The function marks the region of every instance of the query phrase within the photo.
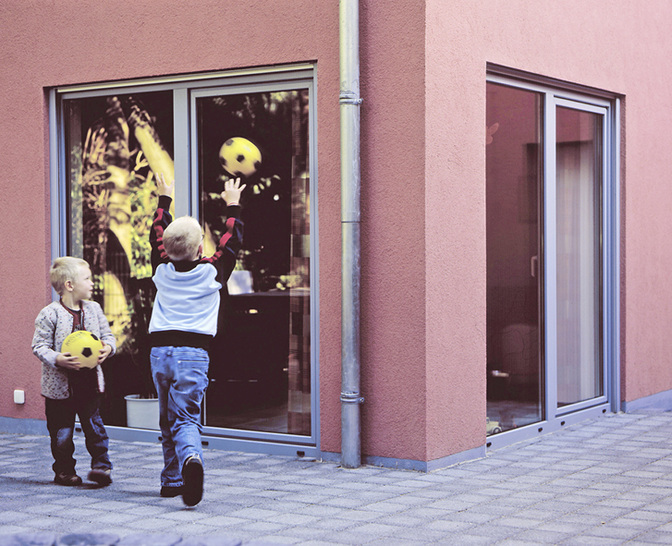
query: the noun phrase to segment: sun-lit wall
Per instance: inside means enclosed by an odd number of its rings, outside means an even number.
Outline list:
[[[614,3],[599,1],[539,2],[520,0],[509,2],[469,2],[452,3],[449,10],[441,0],[427,1],[426,102],[426,136],[427,376],[429,459],[483,444],[485,413],[485,176],[485,78],[487,62],[623,95],[621,127],[622,289],[621,310],[622,334],[622,399],[630,401],[672,388],[672,341],[668,333],[672,317],[670,286],[667,273],[672,266],[672,254],[667,240],[672,194],[667,163],[672,137],[668,130],[672,115],[669,105],[672,74],[665,68],[672,50],[672,40],[668,31],[672,18],[670,3],[663,0],[643,4],[634,0]]]
[[[93,1],[67,1],[44,5],[16,2],[4,5],[0,22],[2,123],[0,165],[4,174],[0,221],[3,244],[2,298],[7,312],[1,317],[0,348],[2,355],[0,391],[0,417],[43,419],[43,403],[39,393],[40,366],[29,350],[35,315],[52,298],[46,275],[50,263],[49,150],[48,87],[301,62],[316,63],[319,245],[319,334],[320,448],[326,452],[340,452],[340,399],[341,381],[340,312],[341,230],[340,221],[339,68],[338,3],[301,0],[290,2],[164,2],[119,0],[113,7]],[[403,0],[382,17],[374,2],[362,2],[362,179],[362,394],[367,398],[362,410],[363,453],[367,455],[423,460],[426,453],[425,421],[424,192],[423,13],[414,2]],[[14,389],[26,390],[26,405],[14,405],[12,395]]]
[[[340,244],[339,132],[338,115],[338,4],[296,0],[290,4],[273,2],[187,2],[121,1],[111,4],[91,1],[77,2],[67,0],[56,4],[11,1],[2,5],[0,21],[0,78],[3,83],[0,90],[2,190],[0,229],[2,240],[2,313],[0,332],[1,375],[0,416],[43,419],[43,403],[40,393],[40,365],[30,350],[34,319],[41,308],[52,299],[47,275],[50,262],[49,129],[47,89],[54,86],[165,76],[281,64],[315,62],[318,69],[316,112],[319,129],[318,159],[321,188],[319,192],[320,240],[323,249],[338,249]],[[324,360],[322,386],[327,407],[323,421],[325,441],[339,446],[340,416],[328,407],[337,405],[340,392],[340,253],[331,251],[320,254],[321,288],[335,297],[321,301],[321,349]],[[14,388],[26,391],[26,404],[16,406],[13,401]]]
[[[619,2],[618,9],[604,0],[535,1],[465,2],[390,0],[383,10],[379,1],[361,0],[362,190],[362,329],[362,430],[364,455],[428,461],[484,446],[486,393],[485,86],[487,62],[622,94],[622,292],[623,398],[629,401],[672,388],[671,341],[667,333],[672,316],[668,271],[672,270],[672,255],[667,244],[672,193],[666,159],[672,144],[669,59],[672,52],[672,10],[666,0]],[[340,452],[340,223],[338,2],[253,0],[246,2],[122,0],[112,3],[85,0],[50,3],[13,0],[0,7],[0,160],[1,314],[0,325],[0,417],[42,419],[44,406],[39,394],[40,366],[29,350],[35,315],[52,298],[46,278],[50,262],[49,125],[46,89],[55,86],[309,61],[316,63],[319,236],[319,369],[321,450]],[[26,405],[14,405],[13,389],[26,391]]]

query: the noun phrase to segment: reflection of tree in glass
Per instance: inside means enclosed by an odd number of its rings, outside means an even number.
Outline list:
[[[211,249],[224,228],[220,212],[223,206],[219,195],[226,176],[218,163],[218,149],[225,140],[234,136],[241,136],[252,141],[260,148],[263,160],[260,170],[246,181],[248,188],[243,195],[243,218],[247,223],[241,263],[237,266],[252,272],[255,291],[264,291],[309,286],[307,268],[295,266],[291,258],[294,213],[300,209],[301,218],[305,219],[308,208],[307,184],[297,183],[297,177],[307,180],[308,142],[308,91],[288,91],[219,96],[199,100],[198,105],[200,159],[204,206],[207,231],[212,234]]]
[[[89,127],[82,156],[81,179],[83,207],[84,257],[90,261],[97,281],[97,292],[102,295],[105,309],[122,350],[136,352],[135,342],[144,332],[151,299],[151,288],[141,281],[151,276],[149,237],[152,209],[155,199],[151,182],[152,170],[160,170],[171,176],[174,170],[172,159],[163,146],[147,110],[134,97],[107,97],[105,114]]]

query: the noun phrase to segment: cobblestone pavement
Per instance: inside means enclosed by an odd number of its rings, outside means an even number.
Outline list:
[[[185,507],[180,498],[160,498],[158,476],[162,465],[160,444],[111,441],[110,453],[115,467],[112,486],[98,489],[89,484],[71,488],[53,484],[48,436],[0,434],[0,544],[69,544],[170,545],[180,542],[180,546],[251,544],[516,544],[672,544],[672,413],[613,414],[581,423],[554,433],[491,452],[484,458],[428,473],[372,467],[346,470],[335,464],[285,457],[205,449],[206,483],[204,500],[194,508]],[[85,477],[88,457],[81,434],[76,441],[76,455],[80,456],[79,473]]]

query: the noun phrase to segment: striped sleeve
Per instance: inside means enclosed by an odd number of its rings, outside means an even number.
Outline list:
[[[169,261],[163,242],[163,234],[168,225],[172,222],[172,217],[169,210],[172,199],[168,196],[160,196],[158,207],[154,215],[152,226],[150,233],[150,242],[152,251],[151,256],[151,261],[154,273],[159,264]]]
[[[218,244],[217,251],[211,256],[202,260],[203,263],[211,263],[217,268],[219,280],[224,284],[228,279],[235,266],[238,254],[242,246],[243,230],[243,222],[239,219],[240,207],[236,205],[227,207],[227,219],[225,224],[226,230],[220,239]]]

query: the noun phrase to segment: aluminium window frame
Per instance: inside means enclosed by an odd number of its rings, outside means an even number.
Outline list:
[[[616,413],[620,410],[620,239],[620,124],[621,116],[619,95],[605,91],[522,72],[493,64],[488,64],[486,76],[488,82],[540,93],[542,100],[541,112],[543,155],[542,209],[543,213],[542,244],[544,279],[541,317],[543,325],[542,353],[542,391],[544,396],[541,421],[486,438],[486,448],[494,449],[561,429],[568,425],[609,412]],[[602,334],[601,344],[603,367],[603,396],[558,408],[557,403],[557,309],[555,237],[557,223],[555,208],[556,130],[555,115],[557,107],[565,107],[580,111],[596,113],[603,117],[603,139],[601,212],[602,248],[600,254],[602,270],[601,274]],[[552,385],[547,377],[555,378]]]
[[[316,67],[314,63],[297,63],[276,66],[136,79],[54,87],[47,90],[49,129],[49,152],[51,252],[52,260],[68,252],[68,179],[66,171],[65,127],[63,105],[65,100],[109,95],[113,93],[135,93],[151,91],[173,91],[175,178],[189,181],[175,188],[176,215],[192,215],[198,217],[200,193],[196,161],[195,123],[192,118],[193,96],[200,93],[234,94],[292,89],[308,89],[310,103],[308,125],[309,136],[310,210],[310,259],[311,429],[310,436],[223,428],[205,427],[202,437],[204,445],[215,448],[260,453],[319,457],[320,433],[319,361],[319,244],[317,141],[317,88]],[[106,426],[111,438],[133,441],[158,441],[160,432],[117,426]]]

